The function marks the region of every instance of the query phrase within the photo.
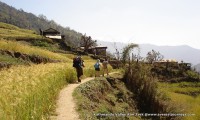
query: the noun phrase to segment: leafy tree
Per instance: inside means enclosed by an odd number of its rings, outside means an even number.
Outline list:
[[[157,52],[154,50],[150,51],[147,53],[147,55],[146,59],[149,63],[153,63],[153,62],[162,60],[164,57],[160,52]]]

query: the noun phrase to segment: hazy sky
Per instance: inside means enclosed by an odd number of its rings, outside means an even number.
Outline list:
[[[158,45],[188,45],[200,49],[200,0],[0,0],[18,9],[22,8],[24,11],[33,13],[37,15],[41,14],[45,15],[48,19],[52,19],[59,24],[63,26],[67,26],[79,32],[88,34],[94,39],[106,41],[127,42],[131,42],[139,44],[144,43],[148,43]]]

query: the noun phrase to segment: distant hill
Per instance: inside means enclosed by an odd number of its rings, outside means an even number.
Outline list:
[[[195,65],[199,63],[200,63],[200,49],[196,49],[186,45],[178,46],[158,46],[150,44],[140,44],[140,55],[143,57],[145,57],[147,53],[153,49],[160,52],[164,57],[166,59],[175,59],[179,61],[179,63],[182,59],[184,62],[188,62],[193,64],[191,65]],[[108,48],[108,51],[112,52],[110,53],[115,53],[115,50],[114,43],[112,42],[98,41],[98,44],[109,47]],[[122,48],[127,44],[123,43],[116,42],[116,45],[118,50],[122,50]]]
[[[33,30],[39,33],[39,29],[45,30],[51,27],[55,29],[56,29],[61,32],[61,34],[65,35],[65,42],[72,46],[76,46],[78,41],[79,41],[82,34],[76,31],[71,29],[68,27],[63,27],[52,20],[48,20],[46,16],[42,15],[37,16],[31,13],[28,13],[24,11],[21,9],[19,10],[4,3],[0,1],[0,22],[2,22],[10,24],[17,26],[21,28]]]

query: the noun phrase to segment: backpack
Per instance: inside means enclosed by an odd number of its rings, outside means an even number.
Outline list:
[[[99,68],[100,64],[99,63],[95,63],[94,68]]]
[[[108,65],[108,61],[103,61],[102,65],[103,63],[103,66],[107,66]]]
[[[80,67],[81,62],[80,58],[74,58],[73,61],[73,67],[78,68],[76,67]]]

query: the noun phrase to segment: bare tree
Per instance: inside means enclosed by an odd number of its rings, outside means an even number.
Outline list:
[[[160,52],[157,52],[154,50],[150,51],[147,53],[147,55],[146,59],[149,63],[153,63],[153,62],[162,60],[164,57]]]
[[[114,47],[116,52],[113,54],[116,54],[116,59],[119,60],[120,60],[120,53],[117,47],[116,42],[114,42]]]
[[[81,46],[85,47],[84,48],[84,52],[86,52],[87,54],[89,47],[96,46],[96,42],[98,42],[96,40],[92,40],[91,36],[86,36],[86,34],[84,34],[81,38]]]

